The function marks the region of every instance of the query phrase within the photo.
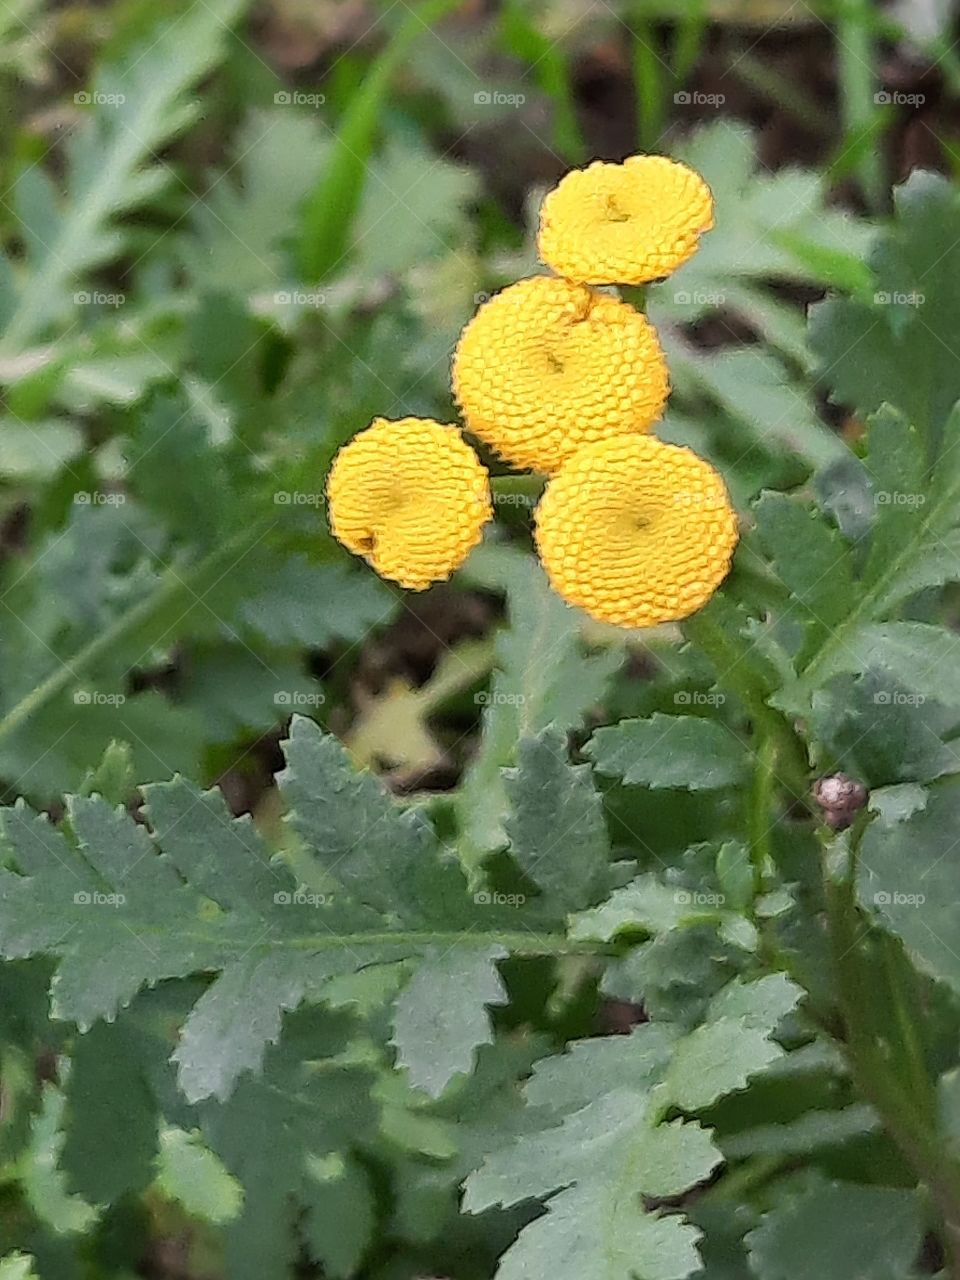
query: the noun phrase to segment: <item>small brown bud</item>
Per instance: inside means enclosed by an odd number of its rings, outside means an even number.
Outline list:
[[[868,790],[864,784],[842,772],[821,777],[815,784],[813,794],[817,804],[823,811],[824,822],[835,830],[842,830],[850,826],[855,816],[866,804],[869,796]]]

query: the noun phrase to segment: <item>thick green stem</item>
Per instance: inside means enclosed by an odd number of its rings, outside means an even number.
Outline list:
[[[960,1280],[960,1170],[949,1157],[935,1127],[935,1111],[932,1107],[932,1084],[925,1067],[917,1073],[919,1036],[912,1022],[912,1012],[902,1007],[900,991],[893,993],[894,1001],[912,1024],[906,1046],[914,1066],[910,1081],[902,1080],[877,1035],[870,1014],[875,1002],[875,983],[887,975],[866,964],[863,951],[864,923],[857,908],[855,892],[858,841],[861,829],[843,838],[847,865],[837,865],[836,846],[832,846],[823,863],[831,948],[845,1031],[844,1049],[858,1088],[877,1110],[887,1130],[917,1175],[928,1187],[942,1219],[944,1244],[949,1260],[949,1275]]]
[[[772,820],[776,779],[775,769],[777,756],[776,744],[773,739],[761,738],[756,745],[753,780],[749,797],[748,834],[755,897],[762,892],[765,876],[772,862]]]
[[[495,502],[508,500],[512,498],[527,499],[532,506],[537,500],[543,489],[545,482],[545,477],[537,474],[517,474],[492,477],[490,482]]]

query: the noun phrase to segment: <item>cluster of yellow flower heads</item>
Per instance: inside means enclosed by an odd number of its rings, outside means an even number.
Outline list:
[[[462,332],[453,360],[452,386],[467,429],[514,467],[545,473],[549,478],[535,515],[537,549],[552,584],[561,596],[599,620],[638,628],[690,616],[710,598],[728,572],[738,535],[737,519],[720,475],[695,453],[645,434],[661,416],[669,393],[668,369],[655,331],[643,314],[593,285],[642,283],[665,276],[689,258],[713,223],[712,194],[698,173],[663,156],[635,156],[620,164],[596,162],[567,174],[543,202],[538,240],[541,260],[557,274],[522,279],[485,303]],[[333,534],[351,551],[365,557],[380,574],[416,591],[450,575],[480,540],[493,511],[488,473],[455,426],[409,417],[398,421],[376,420],[338,453],[327,481]]]

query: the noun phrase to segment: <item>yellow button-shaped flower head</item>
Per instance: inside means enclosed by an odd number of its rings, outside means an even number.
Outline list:
[[[488,474],[457,428],[428,419],[406,418],[394,421],[377,418],[338,452],[326,483],[332,532],[351,552],[364,557],[380,575],[413,590],[422,590],[436,581],[448,578],[481,539],[483,526],[493,516]]]
[[[709,600],[727,573],[738,536],[738,524],[722,479],[710,465],[686,448],[666,444],[652,436],[625,436],[588,445],[577,452],[549,482],[536,512],[536,538],[543,564],[557,593],[595,618],[626,627],[646,627],[687,617]]]
[[[544,276],[520,280],[484,304],[462,333],[453,361],[453,387],[468,428],[514,466],[552,473],[582,444],[629,432],[645,432],[661,414],[669,391],[667,366],[654,329],[642,314],[615,298],[567,280]]]
[[[570,171],[543,200],[537,248],[544,263],[571,280],[593,283],[643,283],[668,275],[695,253],[700,235],[713,226],[713,202],[709,187],[696,171],[662,156],[632,156],[620,164],[596,161],[583,169]]]

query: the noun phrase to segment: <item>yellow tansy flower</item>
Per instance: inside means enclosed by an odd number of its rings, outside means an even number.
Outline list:
[[[516,467],[552,473],[582,444],[625,433],[646,431],[662,412],[669,390],[668,371],[655,331],[644,316],[622,301],[571,281],[543,276],[528,278],[510,286],[483,305],[462,333],[453,361],[453,388],[468,428]]]
[[[536,540],[543,563],[556,592],[597,619],[628,627],[645,627],[690,616],[708,600],[726,576],[738,537],[738,522],[719,473],[691,451],[648,436],[624,436],[588,445],[579,450],[549,482],[536,512]]]
[[[713,226],[713,202],[709,187],[695,171],[664,156],[631,156],[621,164],[595,161],[583,169],[570,171],[545,198],[541,210],[538,246],[542,261],[569,279],[595,284],[612,283],[640,284],[668,275],[695,253],[700,235]]]
[[[327,481],[330,522],[334,535],[353,553],[364,557],[380,575],[413,590],[422,590],[435,581],[448,578],[481,539],[483,526],[493,516],[488,473],[455,427],[427,419],[409,418],[391,421],[379,417],[338,452]]]

